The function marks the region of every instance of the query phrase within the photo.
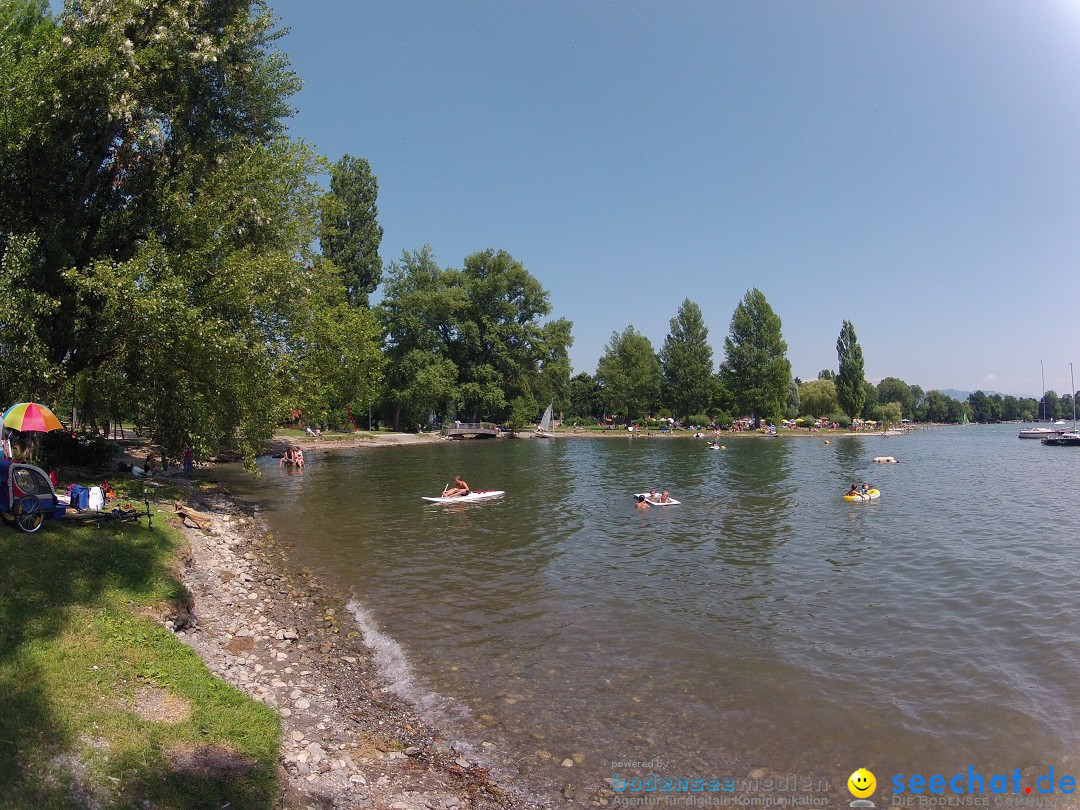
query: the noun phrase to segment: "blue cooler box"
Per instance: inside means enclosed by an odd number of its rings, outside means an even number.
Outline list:
[[[82,510],[88,508],[89,504],[89,488],[81,485],[71,485],[69,490],[70,494],[70,503],[73,508]]]

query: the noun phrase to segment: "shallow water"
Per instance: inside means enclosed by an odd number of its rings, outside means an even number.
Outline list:
[[[662,760],[668,776],[741,777],[752,769],[820,776],[841,784],[861,764],[881,773],[946,773],[955,768],[1078,768],[1068,759],[1080,742],[1080,589],[1076,589],[1080,451],[1018,440],[1014,425],[921,430],[902,437],[730,439],[727,451],[709,451],[702,441],[653,439],[454,442],[313,455],[302,474],[283,473],[268,459],[259,495],[276,530],[296,541],[294,559],[355,600],[356,616],[391,676],[438,720],[464,736],[496,743],[492,753],[541,786],[571,780],[591,791],[624,762]],[[505,489],[502,499],[461,505],[426,505],[418,496],[437,494],[458,471],[475,488]],[[682,506],[636,511],[629,494],[653,486],[669,489]],[[866,480],[883,490],[879,502],[848,504],[839,497],[851,482]],[[901,465],[873,464],[876,455],[896,455]]]

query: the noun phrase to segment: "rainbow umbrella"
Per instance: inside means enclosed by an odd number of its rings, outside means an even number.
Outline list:
[[[2,420],[3,427],[23,432],[46,432],[63,429],[63,426],[55,415],[48,407],[35,403],[20,403],[10,407],[3,415]]]

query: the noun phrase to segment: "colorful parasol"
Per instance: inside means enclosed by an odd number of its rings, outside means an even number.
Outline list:
[[[25,432],[46,432],[63,429],[63,426],[55,415],[48,407],[35,403],[20,403],[10,407],[3,415],[2,422],[3,426],[10,429]]]

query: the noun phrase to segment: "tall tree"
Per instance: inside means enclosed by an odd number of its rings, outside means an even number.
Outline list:
[[[864,364],[862,350],[857,340],[854,328],[850,321],[844,319],[837,343],[837,351],[839,362],[839,370],[835,380],[837,397],[841,409],[851,418],[859,416],[867,399],[864,383]]]
[[[550,312],[549,294],[524,266],[505,251],[489,249],[467,256],[461,275],[467,302],[461,328],[461,338],[452,357],[460,369],[462,397],[474,420],[485,414],[494,417],[505,413],[509,400],[532,391],[546,363],[552,373],[546,381],[549,388],[564,390],[569,377],[569,361],[564,356],[570,341],[571,322],[564,321],[546,330],[540,319]]]
[[[367,160],[346,154],[330,169],[330,192],[324,197],[320,236],[323,254],[341,269],[348,302],[353,305],[367,306],[369,296],[378,286],[382,273],[382,261],[378,253],[384,231],[377,221],[377,207],[378,183]]]
[[[602,390],[594,377],[586,372],[580,372],[569,380],[567,410],[571,416],[600,418],[603,414]]]
[[[782,336],[781,321],[760,291],[755,288],[748,291],[733,313],[729,334],[725,339],[725,360],[720,371],[725,384],[744,414],[779,421],[790,392],[791,368],[786,355],[787,345]]]
[[[251,455],[283,415],[295,365],[285,357],[310,329],[309,312],[336,278],[300,261],[316,233],[319,161],[307,147],[286,137],[283,124],[299,82],[274,44],[279,35],[264,2],[162,2],[70,3],[58,18],[51,17],[44,2],[0,2],[0,76],[0,176],[0,298],[28,305],[20,314],[0,313],[0,345],[36,353],[49,372],[27,377],[8,393],[56,400],[73,380],[108,410],[137,407],[155,438],[176,453],[187,441],[210,447],[225,440]]]
[[[409,402],[408,424],[421,415],[415,408],[464,409],[472,422],[481,418],[502,419],[509,413],[512,402],[518,402],[518,409],[542,396],[552,402],[565,395],[569,379],[568,348],[572,341],[571,323],[563,318],[541,323],[541,316],[549,312],[548,294],[526,269],[505,251],[485,251],[466,257],[464,270],[441,269],[435,262],[429,246],[418,252],[404,254],[401,262],[390,264],[384,297],[377,310],[386,330],[390,364],[387,397],[398,409]],[[448,397],[439,404],[432,397]]]
[[[803,414],[816,418],[833,414],[837,408],[837,403],[835,381],[830,379],[819,379],[802,383],[799,390],[800,400]]]
[[[390,419],[396,427],[426,422],[428,413],[435,411],[438,416],[446,415],[460,407],[459,369],[451,358],[452,346],[458,339],[466,301],[466,294],[455,271],[441,269],[429,245],[417,251],[404,252],[400,261],[389,263],[383,299],[376,310],[386,336],[388,362],[385,399],[390,408]]]
[[[614,332],[598,364],[596,377],[603,390],[604,399],[610,410],[630,420],[646,416],[655,405],[659,396],[662,378],[659,360],[648,338],[637,332],[631,324],[622,333]]]
[[[712,388],[711,378],[714,371],[712,349],[707,342],[708,334],[699,305],[686,298],[681,305],[675,318],[670,320],[670,330],[659,353],[665,387],[665,400],[676,408],[676,412],[688,420],[690,416],[704,411],[709,402]]]
[[[903,416],[910,419],[914,417],[915,398],[911,388],[907,383],[897,377],[886,377],[880,381],[877,387],[879,402],[884,403],[895,402],[900,405]]]

